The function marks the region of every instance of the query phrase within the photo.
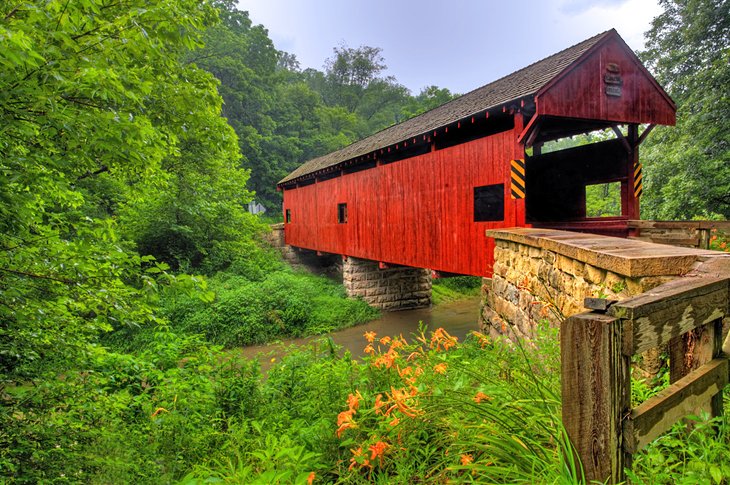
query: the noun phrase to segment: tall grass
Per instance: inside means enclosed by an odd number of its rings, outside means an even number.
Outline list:
[[[581,472],[563,428],[560,413],[560,373],[557,331],[545,326],[529,344],[511,344],[474,334],[461,343],[440,328],[430,333],[422,330],[411,338],[365,335],[368,357],[363,360],[342,356],[328,338],[292,352],[272,366],[264,380],[257,362],[239,360],[198,338],[161,330],[152,336],[150,346],[133,356],[97,350],[83,369],[74,369],[38,387],[4,389],[0,418],[0,482],[167,483],[299,483],[388,484],[437,483],[578,483]],[[730,428],[726,417],[688,429],[680,424],[635,456],[631,481],[642,484],[724,484],[730,474]]]

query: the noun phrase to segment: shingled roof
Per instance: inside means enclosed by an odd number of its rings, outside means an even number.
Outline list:
[[[615,30],[611,29],[528,66],[491,83],[476,89],[445,104],[395,125],[389,127],[339,150],[306,162],[283,179],[277,185],[283,185],[296,179],[362,156],[406,140],[426,134],[462,119],[467,118],[490,109],[533,95],[577,60],[588,50],[612,33],[618,35]]]

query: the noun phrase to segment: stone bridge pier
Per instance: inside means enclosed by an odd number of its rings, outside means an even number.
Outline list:
[[[342,279],[347,296],[354,298],[359,298],[375,308],[388,311],[394,311],[427,307],[431,305],[431,271],[426,269],[392,265],[386,265],[377,261],[331,254],[324,254],[309,250],[294,248],[285,244],[284,237],[284,224],[271,225],[272,231],[268,238],[268,242],[281,253],[284,260],[294,266],[318,274],[324,274]]]
[[[362,299],[372,306],[385,310],[393,311],[426,307],[431,304],[431,274],[429,270],[409,267],[385,267],[376,261],[347,257],[342,266],[343,283],[348,296]]]

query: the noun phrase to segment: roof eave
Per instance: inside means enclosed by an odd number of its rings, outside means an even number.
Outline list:
[[[379,148],[327,167],[300,175],[292,178],[286,177],[277,183],[277,188],[285,188],[290,187],[301,181],[310,179],[336,170],[340,170],[346,165],[354,161],[375,155],[380,151],[395,147],[398,144],[406,142],[412,138],[435,135],[439,132],[452,127],[476,117],[485,116],[487,113],[511,110],[518,112],[524,105],[523,101],[534,99],[535,93],[530,93],[508,101],[478,111],[462,117],[448,123],[440,125],[406,139],[402,139],[396,143]],[[515,106],[516,102],[519,106]]]

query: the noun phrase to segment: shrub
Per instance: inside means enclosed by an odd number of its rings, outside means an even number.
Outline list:
[[[361,301],[347,299],[341,286],[323,277],[282,270],[268,273],[259,281],[252,281],[243,276],[230,273],[221,273],[210,279],[209,287],[216,295],[215,302],[209,304],[186,295],[177,295],[167,302],[167,316],[173,328],[187,334],[201,334],[211,342],[229,347],[262,343],[285,337],[294,337],[322,333],[357,324],[377,317],[378,312]]]

